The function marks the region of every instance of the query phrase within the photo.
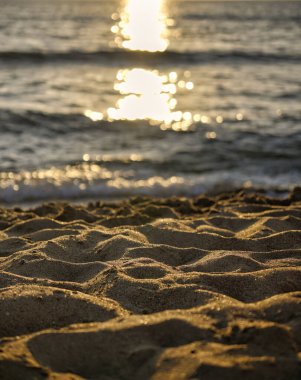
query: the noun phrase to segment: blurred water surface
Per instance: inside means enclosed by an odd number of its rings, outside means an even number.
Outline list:
[[[300,183],[301,169],[301,71],[300,67],[301,49],[301,2],[214,1],[160,0],[55,0],[50,3],[43,0],[0,0],[0,202],[21,202],[30,200],[65,199],[92,197],[114,197],[138,194],[161,195],[194,195],[206,191],[228,189],[239,186],[257,186],[269,189],[285,189]]]

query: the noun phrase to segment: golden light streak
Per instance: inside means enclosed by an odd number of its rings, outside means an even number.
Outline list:
[[[188,130],[193,121],[193,115],[189,112],[176,111],[177,101],[174,97],[177,91],[178,85],[177,80],[178,76],[176,72],[171,72],[167,75],[163,75],[155,70],[148,70],[140,68],[119,70],[116,77],[117,80],[114,87],[115,90],[120,92],[124,97],[118,100],[115,108],[112,107],[107,110],[108,120],[147,120],[159,123],[164,123],[163,129],[171,128],[178,131]]]
[[[127,0],[126,6],[119,16],[119,22],[112,27],[111,31],[117,35],[115,41],[118,46],[129,50],[155,52],[162,52],[166,50],[169,43],[167,37],[167,26],[170,22],[167,18],[164,9],[162,0]],[[111,18],[116,19],[115,13]]]

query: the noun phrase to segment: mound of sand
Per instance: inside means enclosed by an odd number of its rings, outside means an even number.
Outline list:
[[[0,209],[0,379],[68,379],[139,380],[224,379],[296,380],[301,378],[301,196],[296,190],[288,199],[280,200],[239,192],[212,197],[161,199],[137,198],[117,203],[94,203],[86,207],[57,203],[44,205],[32,210]]]

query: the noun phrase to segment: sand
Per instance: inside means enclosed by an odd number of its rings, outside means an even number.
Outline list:
[[[297,188],[287,199],[279,200],[240,191],[211,197],[158,199],[138,198],[120,202],[92,203],[86,206],[52,203],[29,210],[0,209],[0,379],[99,379],[104,380],[131,379],[175,380],[186,379],[224,380],[243,379],[271,379],[296,380],[301,378],[301,191]]]

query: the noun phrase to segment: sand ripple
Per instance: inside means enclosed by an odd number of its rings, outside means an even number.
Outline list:
[[[94,203],[86,207],[63,204],[50,204],[31,210],[0,210],[0,379],[7,379],[138,379],[169,380],[176,379],[271,379],[296,380],[301,378],[301,198],[298,190],[283,201],[238,192],[210,198],[202,197],[191,200],[176,198],[161,200],[138,198],[118,203]]]

